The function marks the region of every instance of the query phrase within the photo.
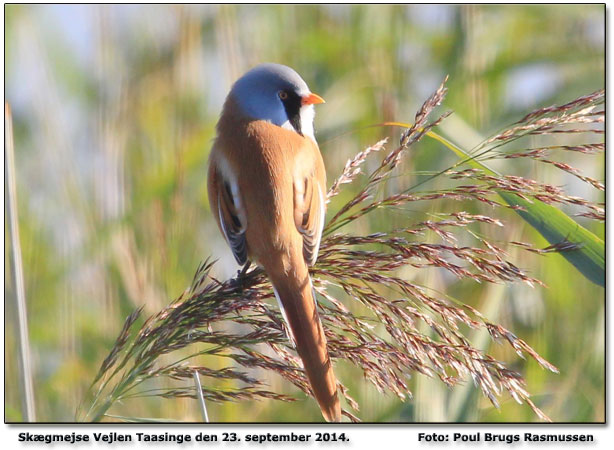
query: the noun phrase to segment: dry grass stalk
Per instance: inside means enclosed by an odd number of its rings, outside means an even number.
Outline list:
[[[511,127],[480,144],[474,151],[477,160],[526,158],[549,165],[572,175],[600,191],[605,191],[605,185],[599,180],[582,174],[581,170],[572,166],[567,162],[551,159],[561,151],[588,154],[600,154],[606,150],[603,142],[588,143],[577,145],[554,145],[542,147],[505,150],[503,148],[527,136],[554,134],[592,134],[600,136],[604,134],[605,110],[605,90],[600,90],[562,105],[542,108],[528,114]],[[518,188],[518,195],[538,199],[546,203],[558,203],[582,206],[585,208],[574,215],[605,222],[605,204],[591,202],[575,196],[565,195],[562,188],[517,177],[510,177],[503,179],[491,179],[491,186],[499,188],[498,183],[507,183],[508,191]]]
[[[19,225],[17,209],[17,190],[14,151],[12,116],[9,104],[5,102],[5,174],[7,185],[7,195],[9,230],[9,234],[11,245],[12,279],[15,292],[15,308],[17,315],[19,346],[19,365],[20,369],[22,394],[22,415],[24,420],[28,422],[36,422],[36,417],[31,359],[27,315],[27,307],[25,293],[25,287],[19,230]]]

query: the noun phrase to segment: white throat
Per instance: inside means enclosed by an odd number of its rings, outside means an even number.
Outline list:
[[[303,135],[310,137],[315,143],[314,128],[315,109],[313,105],[307,105],[300,108],[301,125]]]

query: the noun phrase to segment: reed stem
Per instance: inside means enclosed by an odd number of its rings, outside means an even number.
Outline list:
[[[14,156],[14,148],[11,111],[9,105],[5,101],[5,178],[7,185],[7,196],[9,227],[12,255],[12,269],[18,323],[19,351],[22,388],[22,414],[27,422],[36,422],[33,384],[32,379],[31,359],[27,318],[27,313],[22,261],[17,210],[17,201]]]
[[[195,382],[195,386],[197,391],[197,397],[201,411],[204,422],[209,423],[209,420],[205,402],[202,390],[199,374],[197,370],[194,370],[193,374]]]

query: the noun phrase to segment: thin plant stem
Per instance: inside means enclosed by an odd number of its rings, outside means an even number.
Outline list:
[[[197,397],[201,412],[204,422],[209,423],[209,420],[206,406],[204,398],[202,391],[202,388],[198,371],[194,369],[193,374],[197,393]]]
[[[5,174],[8,194],[7,196],[9,227],[12,255],[12,269],[17,314],[19,345],[19,352],[22,388],[22,415],[29,422],[36,421],[29,338],[27,319],[27,313],[22,259],[19,232],[14,154],[14,148],[11,109],[5,102]]]

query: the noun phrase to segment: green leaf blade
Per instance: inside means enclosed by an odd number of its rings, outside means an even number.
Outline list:
[[[578,245],[581,247],[569,251],[561,252],[561,255],[589,280],[600,286],[605,287],[605,246],[603,241],[593,233],[580,225],[559,209],[536,199],[529,201],[511,193],[498,190],[499,195],[509,206],[520,206],[522,209],[514,209],[518,214],[544,237],[552,246],[567,241]],[[461,163],[466,163],[491,175],[500,175],[495,171],[477,160],[467,152],[443,137],[431,131],[427,133],[429,137],[438,141],[462,159]]]
[[[498,191],[498,195],[511,206],[519,206],[523,208],[514,210],[552,245],[566,241],[579,244],[580,248],[561,253],[572,265],[588,279],[594,283],[603,287],[605,286],[605,261],[604,242],[595,235],[583,227],[557,208],[537,200],[530,202],[511,193]]]

